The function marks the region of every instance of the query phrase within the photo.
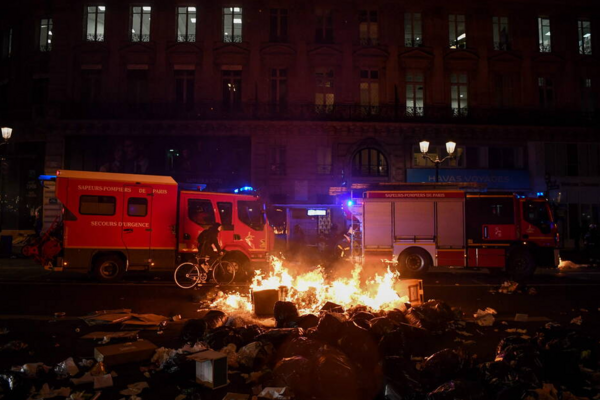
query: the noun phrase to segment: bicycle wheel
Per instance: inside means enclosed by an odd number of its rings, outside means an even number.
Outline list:
[[[185,262],[178,266],[174,273],[174,278],[175,282],[180,288],[187,289],[194,287],[197,283],[200,276],[200,272],[198,267],[196,264],[189,262]]]
[[[236,263],[228,261],[220,260],[215,263],[213,267],[213,278],[217,284],[228,284],[232,282],[235,276]]]

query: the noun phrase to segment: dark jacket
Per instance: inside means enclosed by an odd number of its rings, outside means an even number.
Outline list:
[[[212,256],[221,252],[221,248],[219,244],[218,237],[219,232],[218,229],[219,225],[216,224],[201,232],[198,237],[198,251],[201,256]],[[216,253],[213,248],[213,244],[216,249]]]

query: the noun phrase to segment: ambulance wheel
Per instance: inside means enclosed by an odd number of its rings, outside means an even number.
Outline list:
[[[413,277],[420,276],[426,273],[430,267],[432,263],[431,257],[427,251],[421,248],[413,247],[405,250],[401,253],[398,259],[398,269],[402,277]]]
[[[121,279],[125,271],[125,261],[120,257],[113,254],[101,256],[94,261],[93,275],[96,279],[102,282],[114,282]]]
[[[513,250],[508,257],[507,268],[508,275],[512,278],[517,279],[529,277],[533,275],[535,271],[536,267],[535,260],[531,252],[526,249],[522,248]]]

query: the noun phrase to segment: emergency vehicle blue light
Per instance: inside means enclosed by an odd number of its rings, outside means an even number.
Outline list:
[[[354,201],[352,200],[348,200],[347,202],[347,206],[350,207],[354,205]]]
[[[254,188],[250,186],[245,186],[238,189],[236,189],[235,188],[234,193],[246,192],[249,192],[254,191]]]
[[[544,196],[544,192],[537,192],[537,196],[539,197]]]
[[[38,178],[38,180],[43,181],[48,181],[56,179],[56,175],[40,175]]]

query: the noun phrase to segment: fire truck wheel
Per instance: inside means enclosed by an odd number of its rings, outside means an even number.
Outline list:
[[[399,269],[401,276],[408,277],[424,275],[428,270],[432,263],[431,258],[428,252],[421,248],[416,247],[412,248],[408,248],[401,253],[398,260]]]
[[[507,271],[509,275],[513,278],[521,278],[528,277],[534,274],[536,267],[535,260],[531,252],[525,249],[516,249],[511,252],[508,259]]]
[[[112,282],[120,280],[125,271],[125,265],[124,260],[120,257],[113,254],[108,255],[100,256],[94,262],[93,274],[97,280],[104,282]]]

